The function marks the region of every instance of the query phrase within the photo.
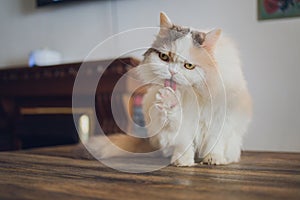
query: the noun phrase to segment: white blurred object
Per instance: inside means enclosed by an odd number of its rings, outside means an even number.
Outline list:
[[[58,52],[53,50],[48,49],[44,48],[46,49],[41,49],[35,50],[30,53],[29,60],[29,65],[30,67],[37,66],[45,66],[58,64],[62,63],[62,57],[61,53]]]
[[[83,143],[87,142],[89,138],[90,134],[90,120],[89,116],[84,114],[85,115],[82,115],[79,119],[78,126],[79,130],[78,134],[79,133],[80,138]]]

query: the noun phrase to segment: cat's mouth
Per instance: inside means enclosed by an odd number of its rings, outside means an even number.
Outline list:
[[[175,92],[176,88],[176,83],[172,78],[170,79],[165,79],[164,83],[164,87],[169,87],[172,88]]]

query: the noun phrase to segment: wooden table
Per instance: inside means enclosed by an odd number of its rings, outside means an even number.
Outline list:
[[[181,168],[170,166],[154,172],[142,174],[132,174],[119,172],[106,167],[97,161],[77,158],[74,157],[74,146],[65,146],[61,147],[48,148],[25,151],[11,152],[0,152],[0,199],[104,199],[240,199],[283,199],[287,200],[294,199],[300,199],[300,154],[292,153],[248,152],[243,152],[242,158],[240,163],[223,166],[214,166],[200,165],[188,168]]]

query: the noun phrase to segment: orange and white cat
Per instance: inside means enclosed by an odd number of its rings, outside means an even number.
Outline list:
[[[171,164],[178,166],[192,166],[198,161],[209,164],[226,164],[239,161],[241,152],[243,135],[246,131],[251,118],[252,110],[251,100],[242,71],[237,49],[229,38],[223,36],[220,29],[216,29],[209,31],[201,31],[191,28],[174,25],[165,14],[160,13],[160,30],[154,42],[144,55],[144,60],[136,69],[139,76],[145,83],[152,83],[143,99],[143,113],[145,117],[146,125],[149,138],[144,140],[123,135],[118,135],[111,137],[112,141],[126,150],[136,152],[145,152],[151,149],[163,149],[164,156],[171,156]],[[119,154],[103,147],[98,147],[98,154],[104,157],[118,156]],[[89,149],[97,149],[97,142],[91,142]]]

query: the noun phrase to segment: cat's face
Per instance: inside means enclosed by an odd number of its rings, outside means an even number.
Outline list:
[[[156,38],[152,46],[145,54],[144,60],[141,66],[139,66],[138,70],[141,77],[145,82],[164,84],[165,80],[170,80],[175,81],[178,87],[193,86],[198,86],[205,83],[207,75],[210,71],[216,67],[213,57],[213,53],[215,45],[220,35],[221,30],[215,30],[208,33],[201,32],[188,28],[177,26],[172,24],[165,14],[161,13],[161,29]]]

